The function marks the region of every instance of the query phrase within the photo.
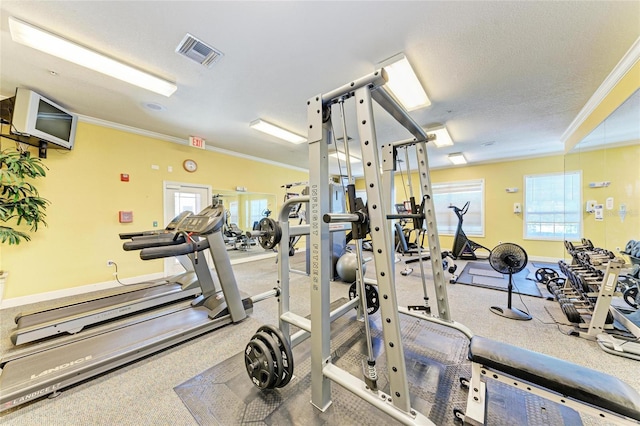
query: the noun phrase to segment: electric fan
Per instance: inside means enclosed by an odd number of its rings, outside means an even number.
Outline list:
[[[495,247],[490,253],[489,262],[493,269],[498,272],[504,274],[509,274],[508,291],[508,304],[506,309],[494,306],[489,309],[494,313],[507,318],[519,320],[531,320],[532,318],[529,314],[512,307],[512,296],[513,282],[512,278],[513,274],[522,271],[527,264],[528,258],[526,253],[523,248],[518,245],[511,243],[504,243]]]

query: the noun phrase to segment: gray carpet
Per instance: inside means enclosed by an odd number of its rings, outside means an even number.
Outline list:
[[[224,361],[244,348],[259,325],[276,322],[278,311],[276,299],[268,299],[257,304],[250,319],[238,324],[225,327],[65,390],[56,399],[40,399],[0,415],[0,423],[9,426],[44,424],[55,426],[82,425],[144,425],[149,424],[196,425],[196,420],[173,389]],[[640,375],[629,373],[637,370],[639,362],[606,354],[594,342],[565,335],[570,329],[553,321],[553,317],[564,318],[557,303],[538,298],[526,298],[527,309],[534,317],[534,321],[512,321],[490,313],[488,307],[504,304],[505,293],[467,285],[446,285],[452,318],[470,327],[474,333],[567,360],[611,374],[628,383],[640,392]],[[274,258],[233,266],[241,290],[249,294],[257,294],[277,286],[278,275]],[[399,306],[413,305],[422,298],[422,286],[419,274],[401,276],[399,268],[396,272],[396,284]],[[309,314],[309,277],[291,274],[291,309],[302,316]],[[0,310],[0,342],[4,353],[13,350],[8,335],[14,326],[13,319],[18,312],[51,306],[55,302],[43,302],[35,305]],[[349,286],[339,282],[331,283],[331,301],[346,296]],[[304,253],[298,253],[293,258],[293,268],[304,269]],[[600,419],[581,416],[583,423],[590,426],[603,425]],[[375,268],[370,263],[366,276],[375,278]],[[430,262],[425,262],[427,279],[431,280]],[[309,405],[309,398],[301,397],[300,407]],[[510,399],[494,403],[510,406]],[[220,404],[224,404],[223,394],[219,394]],[[203,393],[203,400],[212,397]],[[246,384],[246,374],[240,377]],[[520,303],[519,298],[514,298],[514,303]],[[458,261],[460,269],[465,263]]]
[[[458,277],[457,284],[476,286],[495,290],[508,291],[509,274],[501,274],[495,271],[488,263],[482,262],[469,262]],[[534,297],[543,297],[535,281],[531,279],[531,272],[526,268],[521,271],[513,275],[513,292]]]

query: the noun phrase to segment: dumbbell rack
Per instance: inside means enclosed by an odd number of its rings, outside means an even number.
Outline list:
[[[578,296],[571,302],[577,310],[587,311],[585,315],[580,315],[584,322],[576,324],[576,335],[590,340],[595,340],[604,351],[620,356],[640,360],[640,345],[637,341],[640,336],[640,327],[630,319],[628,313],[612,305],[613,296],[622,296],[617,287],[620,271],[626,266],[624,260],[616,257],[612,259],[607,255],[608,261],[595,255],[589,256],[580,256],[581,262],[565,267],[560,262],[561,268],[568,277],[562,287],[551,286],[551,290],[560,301],[564,297]],[[612,320],[616,320],[624,326],[636,339],[626,339],[614,336],[606,331],[614,328]],[[606,267],[601,279],[596,278],[601,274],[593,275],[593,271],[601,270]],[[584,263],[585,259],[596,260],[597,266]],[[565,303],[562,308],[565,313],[568,308]]]

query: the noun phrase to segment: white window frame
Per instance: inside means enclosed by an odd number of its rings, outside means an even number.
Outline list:
[[[480,217],[479,224],[474,226],[479,226],[480,230],[478,231],[469,226],[469,222],[466,219],[463,223],[463,230],[467,236],[480,237],[485,237],[485,179],[473,179],[469,180],[432,183],[432,190],[436,212],[436,217],[439,235],[450,236],[454,236],[456,232],[458,224],[458,219],[453,210],[448,207],[452,203],[461,209],[467,201],[471,201],[469,211],[479,213]],[[447,199],[446,206],[441,206],[439,200],[441,195],[449,194],[462,193],[465,188],[472,189],[476,186],[479,190],[474,192],[480,192],[479,206],[476,200],[470,200],[462,197],[458,200]],[[448,220],[447,222],[451,224],[445,229],[441,219],[446,213]]]
[[[569,240],[574,241],[580,239],[583,233],[582,202],[582,172],[579,170],[554,173],[525,175],[523,179],[524,196],[523,239],[528,240],[557,241]],[[562,222],[557,221],[549,222],[535,221],[528,219],[537,212],[530,212],[530,206],[531,202],[529,198],[531,190],[528,183],[530,179],[551,177],[551,176],[563,177],[562,194],[562,198],[560,201],[562,205],[562,210],[557,212],[539,212],[542,214],[562,216]],[[567,213],[567,193],[564,184],[567,175],[577,175],[578,181],[575,186],[577,189],[573,195],[578,195],[577,210],[574,212],[569,212],[569,214],[575,214],[577,218],[577,234],[566,235]],[[562,234],[550,235],[532,234],[530,235],[528,231],[530,223],[551,224],[555,227],[560,224],[563,229]]]
[[[264,198],[258,198],[256,199],[249,200],[249,209],[248,222],[245,226],[249,229],[253,229],[253,223],[262,219],[264,210],[268,207],[268,199]]]

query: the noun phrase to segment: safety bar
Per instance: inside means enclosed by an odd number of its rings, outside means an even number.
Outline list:
[[[276,297],[280,295],[280,291],[277,287],[273,289],[256,295],[251,296],[250,298],[253,304],[269,298]]]
[[[429,141],[426,133],[399,103],[387,92],[385,88],[381,86],[376,89],[371,91],[372,98],[404,127],[419,141]]]
[[[375,87],[384,85],[388,80],[388,76],[384,69],[379,69],[374,72],[335,89],[332,91],[322,95],[322,105],[325,106],[338,102],[340,99],[349,98],[354,91],[362,87],[372,85]]]
[[[424,219],[424,215],[418,214],[390,214],[386,215],[387,219],[391,220],[394,219]]]
[[[356,308],[360,300],[360,297],[355,297],[337,308],[330,312],[329,316],[330,322],[332,322],[346,313]],[[291,335],[291,346],[294,347],[301,343],[310,337],[310,333],[303,329]]]
[[[366,221],[366,217],[363,213],[359,212],[353,213],[328,213],[322,216],[325,223],[348,222],[358,222],[363,223]]]

